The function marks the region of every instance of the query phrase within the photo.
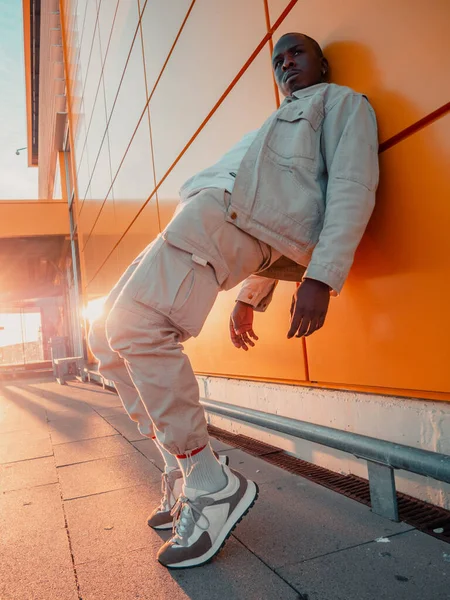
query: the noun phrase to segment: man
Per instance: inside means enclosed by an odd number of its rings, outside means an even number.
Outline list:
[[[216,555],[240,518],[251,508],[258,494],[256,484],[218,461],[210,448],[204,411],[199,403],[199,389],[188,359],[182,352],[181,342],[199,333],[219,291],[229,289],[244,281],[229,326],[234,345],[245,350],[257,339],[252,329],[253,311],[267,309],[278,278],[301,281],[293,299],[288,337],[310,335],[324,325],[330,296],[340,293],[373,208],[378,176],[376,118],[366,98],[347,88],[325,83],[329,66],[315,40],[297,33],[282,36],[273,51],[273,70],[285,101],[257,132],[248,135],[217,163],[189,180],[181,190],[181,203],[167,228],[130,266],[108,298],[104,318],[93,325],[90,342],[105,377],[114,381],[127,411],[144,436],[152,437],[166,460],[163,501],[150,516],[149,525],[156,528],[171,527],[171,512],[175,518],[173,537],[159,549],[158,560],[170,569],[202,565]]]

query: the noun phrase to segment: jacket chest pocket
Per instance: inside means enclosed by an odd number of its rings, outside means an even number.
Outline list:
[[[323,117],[316,111],[311,109],[307,110],[294,104],[290,106],[288,110],[282,111],[278,116],[267,141],[267,146],[271,152],[281,159],[290,163],[298,159],[306,159],[304,162],[306,167],[312,168],[315,163],[316,153],[319,135],[318,130],[321,124]]]

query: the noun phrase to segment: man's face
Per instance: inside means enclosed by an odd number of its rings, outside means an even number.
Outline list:
[[[299,90],[319,83],[324,80],[324,76],[327,70],[327,60],[320,56],[311,41],[300,34],[290,34],[282,37],[276,45],[273,52],[272,63],[276,81],[280,90],[284,96],[292,95],[292,93]]]

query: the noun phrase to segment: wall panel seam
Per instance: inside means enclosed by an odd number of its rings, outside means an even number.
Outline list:
[[[240,78],[245,72],[262,49],[267,41],[271,40],[273,32],[283,21],[297,2],[297,0],[291,0],[274,24],[269,30],[255,50],[228,87],[197,130],[188,142],[174,162],[154,189],[116,244],[112,251],[116,248],[135,221],[139,216],[147,204],[157,192],[160,186],[176,165],[208,121],[216,111],[225,98]],[[138,128],[166,67],[193,8],[196,0],[192,0],[191,4],[181,26],[153,88],[136,126],[129,143],[112,182],[113,185]],[[98,219],[99,214],[87,238],[86,244],[92,234],[93,229]],[[139,23],[140,25],[144,10],[143,10],[140,16]],[[102,210],[104,202],[99,210]],[[97,270],[93,278],[98,274]],[[108,260],[109,254],[104,261]],[[99,268],[100,271],[104,263]]]
[[[192,2],[169,53],[157,79],[150,95],[147,100],[130,140],[125,150],[125,152],[114,175],[108,194],[115,181],[134,138],[148,107],[153,94],[164,71],[179,38],[196,0],[192,0]],[[117,98],[123,79],[123,74],[117,92],[117,94],[108,120],[106,129],[108,129],[110,120],[112,115]],[[86,241],[87,243],[92,233],[104,204],[103,202],[96,220],[90,231]],[[142,208],[143,209],[157,191],[156,187],[147,199]],[[134,37],[124,71],[125,72],[126,68],[131,51],[135,42]],[[139,19],[138,26],[139,29],[144,11],[143,9]],[[95,272],[94,279],[97,274],[97,272]],[[137,28],[135,36],[136,36],[138,29]],[[105,261],[109,258],[109,254]]]
[[[183,149],[160,180],[156,186],[119,239],[112,251],[116,248],[149,202],[172,171],[201,132],[229,94],[243,75],[248,69],[268,41],[270,34],[267,33],[257,47],[226,89],[200,125],[191,137]],[[95,273],[92,279],[95,277],[103,265],[103,263]],[[143,115],[141,115],[140,123]]]
[[[130,48],[125,66],[119,84],[109,118],[107,120],[105,131],[95,160],[94,167],[90,175],[88,184],[86,189],[89,189],[96,164],[97,164],[100,152],[104,142],[114,110],[114,109],[128,64],[131,53],[134,45],[141,21],[141,17],[139,17],[138,23]],[[90,237],[99,217],[108,196],[113,186],[117,173],[116,174],[103,200],[94,223],[92,226],[87,239],[86,244]],[[127,151],[135,134],[145,112],[145,107],[138,121],[138,124],[127,147]],[[120,164],[119,169],[125,157],[126,152]],[[79,217],[84,204],[84,203],[80,208]]]
[[[417,121],[383,142],[379,145],[379,153],[382,153],[400,143],[409,137],[424,129],[450,112],[450,101]]]
[[[115,12],[111,29],[109,36],[104,58],[102,62],[101,70],[96,92],[88,125],[86,131],[86,135],[80,155],[79,162],[81,163],[82,158],[83,158],[92,122],[93,115],[97,100],[100,86],[101,78],[103,77],[104,67],[108,55],[112,33],[114,27],[117,11],[118,6],[120,0],[117,0]],[[100,32],[99,28],[99,36],[100,50],[102,46]],[[92,173],[95,169],[96,161],[92,170]],[[84,87],[83,90],[82,101],[84,97]],[[88,188],[91,181],[89,179]],[[90,179],[93,178],[91,174]],[[84,199],[82,204],[84,204]],[[81,205],[80,211],[82,207]],[[95,32],[94,35],[95,38]]]

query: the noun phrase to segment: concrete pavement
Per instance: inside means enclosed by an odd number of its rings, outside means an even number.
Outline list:
[[[24,380],[1,384],[0,392],[0,600],[185,600],[297,600],[448,600],[450,596],[450,546],[401,523],[397,525],[372,514],[367,507],[215,440],[216,451],[229,453],[231,464],[260,485],[260,499],[231,537],[221,554],[208,566],[190,570],[170,572],[156,562],[154,554],[169,534],[158,534],[147,527],[146,516],[159,501],[161,458],[152,441],[142,437],[124,412],[116,395],[95,386],[74,382],[62,387],[49,380]]]

